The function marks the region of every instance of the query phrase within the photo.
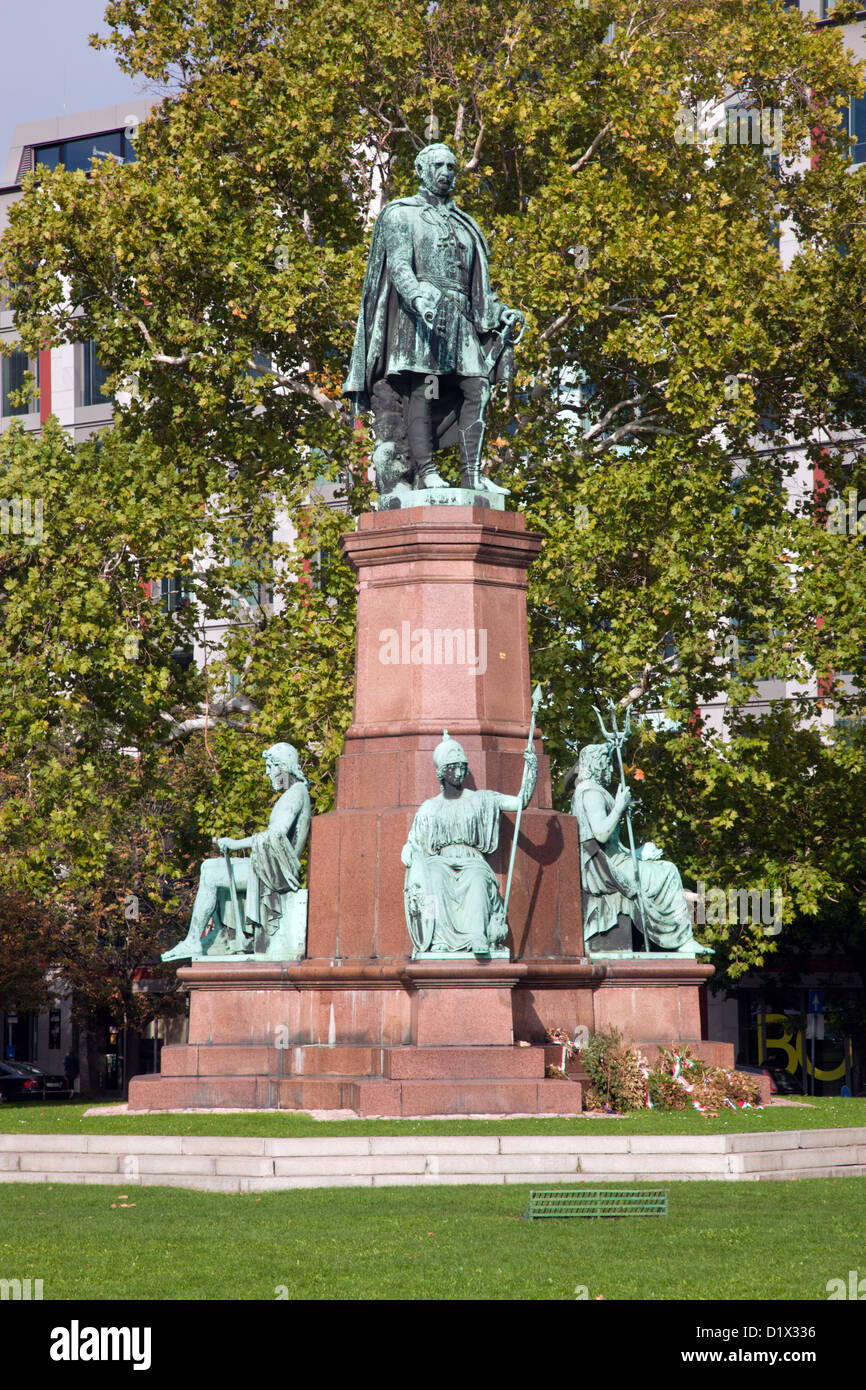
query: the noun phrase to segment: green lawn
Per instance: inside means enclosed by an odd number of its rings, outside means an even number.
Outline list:
[[[762,1130],[781,1130],[866,1125],[866,1098],[828,1098],[811,1099],[808,1106],[769,1106],[761,1110],[723,1111],[714,1119],[692,1109],[678,1112],[639,1112],[625,1118],[489,1120],[360,1120],[317,1121],[309,1116],[288,1111],[223,1114],[102,1115],[84,1119],[89,1102],[63,1102],[39,1106],[29,1102],[0,1104],[0,1133],[60,1133],[294,1137],[354,1135],[541,1134],[712,1134]]]
[[[588,1299],[826,1300],[828,1280],[866,1269],[866,1178],[763,1183],[688,1182],[670,1184],[668,1217],[522,1221],[528,1187],[333,1189],[227,1196],[164,1188],[2,1184],[0,1188],[0,1276],[43,1279],[44,1299],[273,1299],[282,1285],[292,1299],[574,1299],[584,1288]]]

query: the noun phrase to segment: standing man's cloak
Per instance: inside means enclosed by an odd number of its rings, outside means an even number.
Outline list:
[[[429,328],[400,296],[389,268],[387,243],[391,232],[403,233],[402,240],[406,246],[409,279],[425,280],[425,266],[419,266],[414,248],[413,225],[419,217],[434,235],[440,219],[432,204],[422,193],[386,204],[374,227],[349,371],[342,392],[353,397],[358,413],[370,408],[373,386],[407,356],[407,344],[431,338],[434,330]],[[449,202],[447,215],[457,219],[474,246],[469,293],[471,322],[477,335],[483,356],[490,358],[489,378],[501,381],[510,371],[511,352],[496,332],[504,308],[490,287],[487,242],[474,219]],[[423,363],[417,370],[429,370]]]

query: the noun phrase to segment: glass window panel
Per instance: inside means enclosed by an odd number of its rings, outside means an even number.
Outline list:
[[[111,157],[121,160],[123,155],[122,146],[123,134],[120,130],[66,142],[63,148],[63,161],[67,169],[90,171],[92,157],[104,159]]]
[[[39,375],[39,361],[30,359],[26,353],[17,351],[2,359],[2,416],[25,416],[39,411],[38,399],[30,399],[19,404],[14,404],[11,398],[14,393],[20,392],[26,388],[25,376],[28,372],[32,373],[38,385]]]
[[[853,97],[850,102],[849,119],[849,134],[856,138],[856,143],[851,149],[852,161],[857,164],[866,162],[866,97]]]
[[[159,594],[163,608],[167,612],[175,612],[189,605],[191,591],[187,582],[177,576],[159,580]]]
[[[56,167],[61,161],[62,146],[59,144],[53,144],[35,148],[34,154],[34,164],[41,163],[52,169]]]
[[[96,346],[93,340],[87,340],[82,344],[83,354],[83,375],[81,401],[82,406],[88,406],[104,404],[106,400],[110,398],[110,393],[103,389],[108,374],[99,361],[96,354]]]

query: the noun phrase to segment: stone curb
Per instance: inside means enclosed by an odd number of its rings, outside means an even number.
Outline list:
[[[810,1177],[866,1176],[866,1127],[844,1129],[775,1131],[728,1135],[648,1136],[373,1136],[285,1138],[235,1138],[170,1136],[0,1135],[0,1182],[97,1183],[120,1187],[161,1185],[227,1193],[247,1193],[318,1187],[484,1184],[718,1180],[725,1181],[789,1180]]]

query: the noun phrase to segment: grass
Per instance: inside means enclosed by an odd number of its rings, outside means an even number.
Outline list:
[[[0,1275],[43,1280],[45,1299],[273,1299],[280,1294],[291,1299],[473,1299],[826,1300],[828,1281],[866,1267],[866,1178],[766,1183],[691,1182],[670,1184],[668,1217],[521,1221],[529,1187],[334,1189],[224,1196],[179,1189],[30,1184],[0,1186]]]
[[[713,1118],[691,1109],[677,1112],[641,1111],[622,1118],[591,1119],[533,1118],[513,1120],[504,1119],[388,1120],[360,1119],[321,1121],[292,1111],[219,1114],[102,1115],[84,1118],[91,1102],[77,1101],[38,1105],[28,1102],[0,1104],[0,1133],[45,1134],[55,1133],[283,1137],[372,1135],[599,1134],[711,1134],[779,1130],[866,1126],[866,1098],[817,1097],[806,1106],[770,1106],[761,1110],[723,1111]]]

